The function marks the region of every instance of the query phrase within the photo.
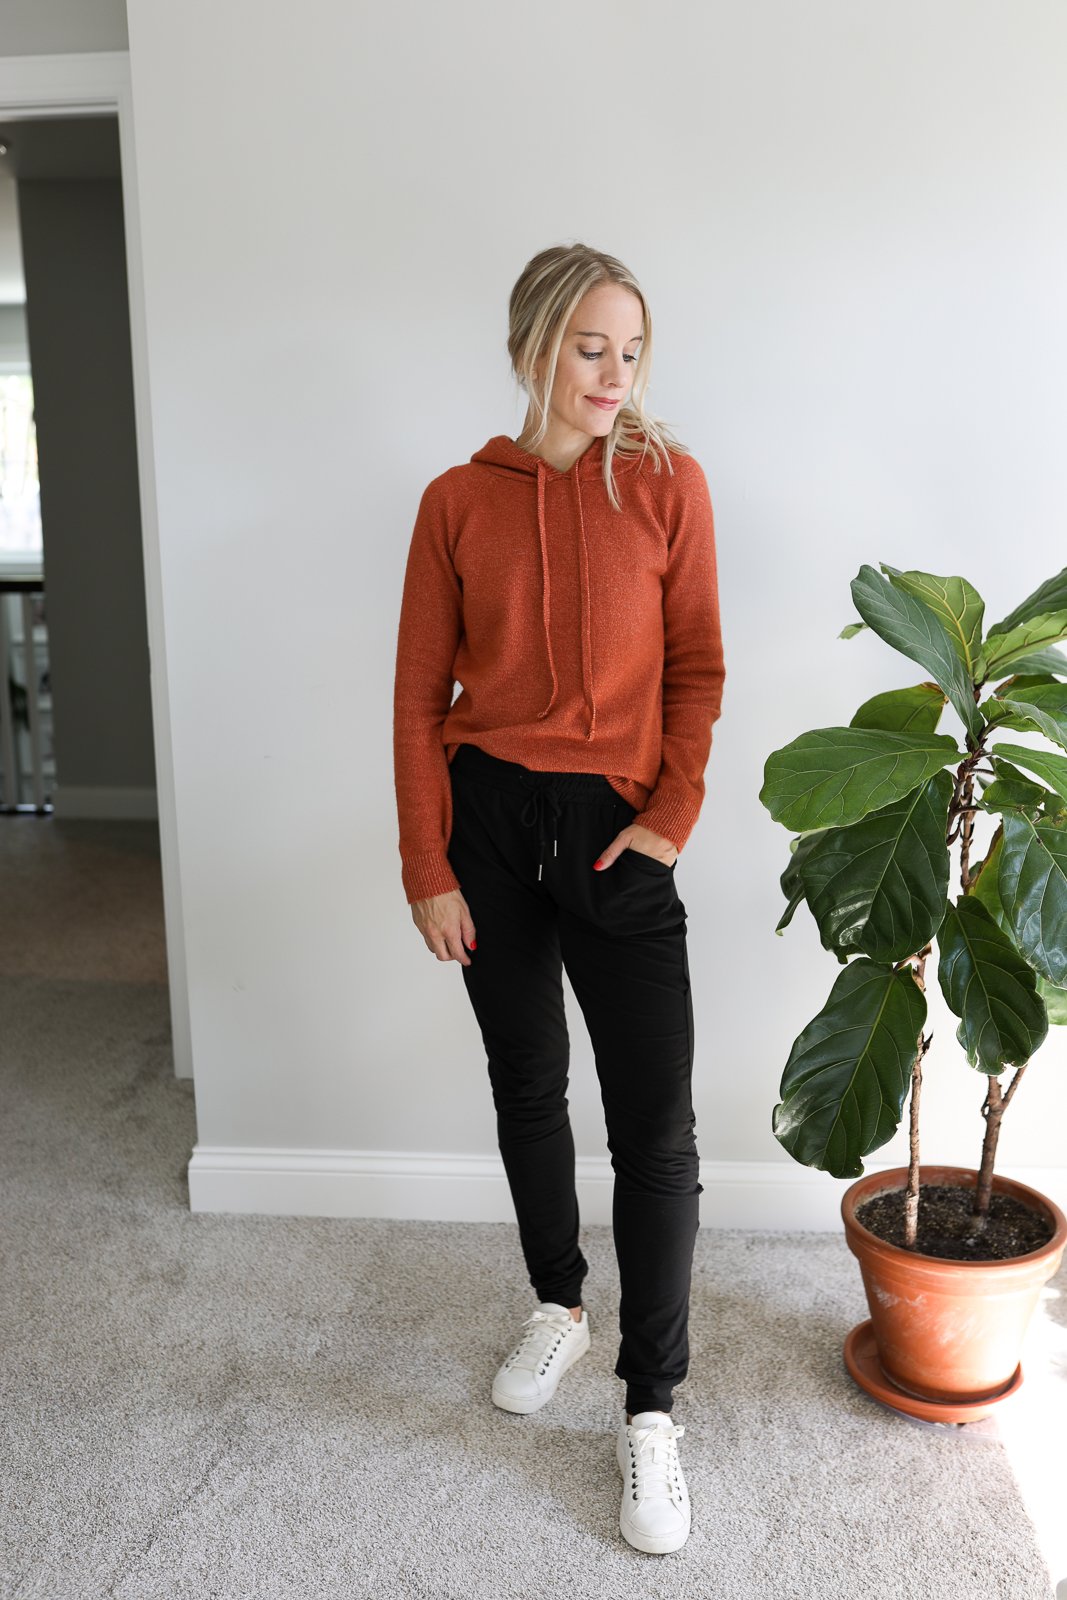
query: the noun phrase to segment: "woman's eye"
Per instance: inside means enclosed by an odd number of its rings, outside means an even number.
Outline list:
[[[587,351],[583,350],[579,353],[587,359],[595,359],[601,355],[604,351]],[[628,354],[624,356],[624,360],[631,363],[637,362],[638,357]]]

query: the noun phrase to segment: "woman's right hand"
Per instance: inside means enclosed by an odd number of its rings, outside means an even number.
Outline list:
[[[464,946],[475,948],[475,929],[467,903],[460,890],[456,889],[443,894],[411,902],[412,917],[424,938],[427,947],[441,961],[457,960],[464,966],[472,964]]]

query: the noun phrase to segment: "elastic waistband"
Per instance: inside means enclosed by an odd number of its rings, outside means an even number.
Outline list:
[[[551,787],[562,796],[572,800],[601,801],[607,798],[619,801],[621,797],[604,775],[584,772],[535,770],[491,755],[480,747],[469,743],[460,743],[452,759],[451,768],[479,782],[507,791],[527,794],[533,789]]]

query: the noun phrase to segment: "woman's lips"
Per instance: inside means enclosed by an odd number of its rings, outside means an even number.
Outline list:
[[[616,400],[605,400],[590,396],[585,397],[592,403],[599,406],[603,409],[613,409],[619,402]]]

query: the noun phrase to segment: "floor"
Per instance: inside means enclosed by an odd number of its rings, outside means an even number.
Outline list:
[[[613,1452],[621,1388],[616,1376],[618,1283],[609,1228],[583,1229],[593,1344],[545,1409],[526,1418],[499,1412],[487,1398],[493,1374],[531,1307],[513,1225],[190,1214],[185,1170],[196,1133],[192,1086],[173,1077],[155,826],[0,817],[0,1199],[4,1258],[0,1312],[0,1595],[17,1600],[223,1600],[399,1596],[422,1600],[546,1596],[759,1600],[1049,1600],[1067,1571],[1067,1268],[1045,1290],[1024,1355],[1025,1385],[994,1427],[948,1430],[904,1420],[857,1390],[842,1365],[842,1339],[866,1311],[855,1262],[839,1235],[701,1230],[694,1269],[690,1374],[674,1408],[695,1516],[685,1549],[661,1558],[633,1552],[617,1532],[621,1484]]]

